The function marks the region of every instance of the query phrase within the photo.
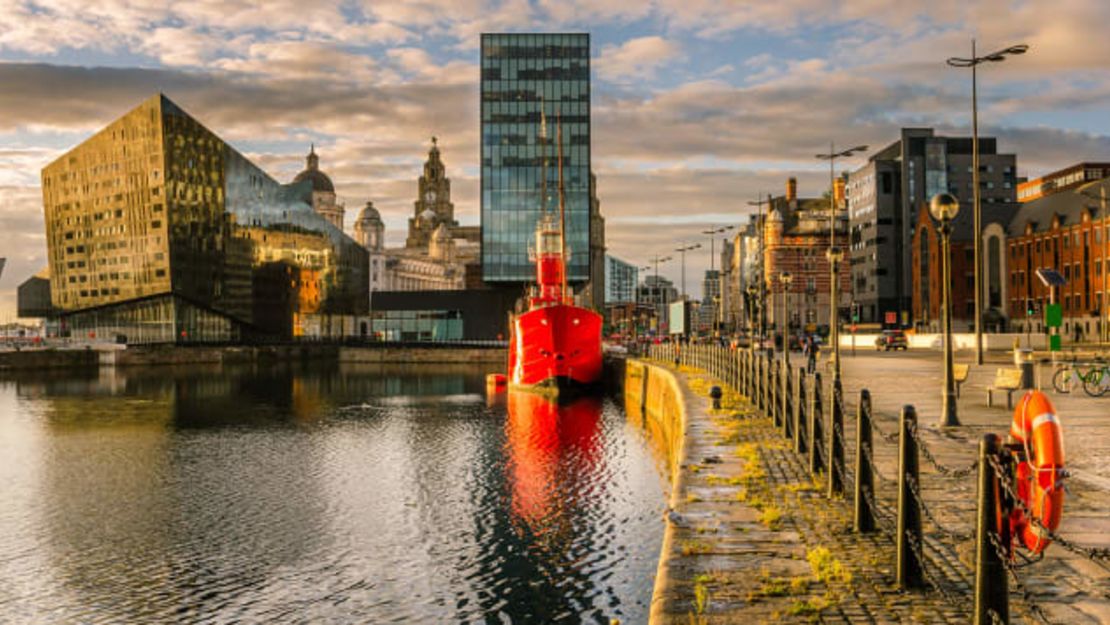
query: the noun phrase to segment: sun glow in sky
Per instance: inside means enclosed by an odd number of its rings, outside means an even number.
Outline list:
[[[610,253],[639,265],[689,239],[704,246],[687,257],[687,285],[696,285],[709,264],[708,243],[699,232],[713,225],[740,224],[757,194],[781,193],[787,176],[797,176],[803,197],[825,192],[829,173],[812,155],[836,144],[882,146],[894,141],[901,126],[934,126],[942,133],[970,134],[970,76],[943,63],[949,55],[969,55],[972,36],[984,52],[1018,43],[1030,44],[1030,53],[980,71],[980,132],[998,137],[1000,150],[1018,154],[1019,175],[1030,177],[1083,160],[1110,160],[1110,39],[1104,35],[1110,4],[1100,0],[938,0],[930,2],[783,0],[464,0],[270,1],[220,0],[0,0],[0,236],[0,257],[9,257],[0,284],[0,321],[14,317],[14,287],[47,263],[39,179],[41,167],[159,90],[280,180],[291,180],[313,141],[351,221],[369,199],[384,213],[389,241],[400,242],[416,196],[416,183],[431,135],[437,135],[452,184],[457,215],[463,223],[478,223],[478,49],[480,32],[585,31],[593,35],[593,159]],[[660,270],[678,282],[679,266],[672,262]]]

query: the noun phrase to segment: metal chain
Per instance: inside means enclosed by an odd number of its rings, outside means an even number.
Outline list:
[[[877,425],[877,421],[874,417],[874,413],[873,410],[869,417],[871,428],[873,433],[877,434],[882,438],[888,442],[898,442],[899,436],[895,433],[887,433],[881,430]]]
[[[991,619],[992,625],[1006,625],[999,615],[994,609],[988,608],[988,615]]]
[[[922,456],[939,472],[944,475],[951,478],[965,478],[975,471],[978,465],[978,460],[973,461],[970,466],[959,469],[952,469],[943,465],[933,456],[920,431],[916,422],[909,421],[909,430],[911,435],[917,443]]]
[[[1023,500],[1017,494],[1009,480],[1000,478],[999,482],[1005,492],[1015,503],[1026,517],[1043,533],[1051,540],[1067,550],[1087,558],[1105,570],[1110,570],[1110,565],[1105,561],[1110,559],[1110,549],[1089,547],[1077,544],[1061,536],[1044,525]],[[1007,475],[996,456],[987,456],[997,476]]]
[[[942,533],[950,537],[960,541],[970,540],[973,536],[971,533],[963,533],[952,530],[942,525],[934,516],[925,502],[920,492],[917,481],[911,474],[907,473],[906,478],[910,491],[917,502],[920,509],[936,528]]]
[[[923,549],[915,534],[911,531],[907,530],[905,533],[911,549],[918,561],[921,570],[926,580],[933,589],[940,593],[949,604],[956,605],[961,598],[954,595],[942,586],[931,571],[924,556]],[[965,601],[964,610],[970,612],[974,607],[967,605],[966,597],[962,597]]]
[[[872,455],[871,447],[869,443],[863,443],[861,446],[865,461],[867,462],[871,469],[873,476],[882,482],[889,480],[882,475],[879,471]]]
[[[871,490],[868,486],[863,486],[861,490],[866,501],[872,512],[872,516],[876,521],[882,531],[893,536],[897,533],[894,525],[887,516],[887,514],[880,509],[875,499]]]
[[[1043,623],[1052,625],[1045,615],[1042,608],[1036,603],[1031,594],[1018,576],[1007,550],[1001,545],[1001,538],[994,529],[988,528],[987,534],[988,538],[996,552],[997,557],[1010,574],[1016,588],[1021,595],[1024,603],[1029,607],[1029,611]]]
[[[841,457],[836,464],[836,468],[845,484],[852,482],[853,475],[848,470],[846,466],[846,455],[847,447],[843,430],[840,423],[833,421],[833,435],[839,439],[842,452]]]

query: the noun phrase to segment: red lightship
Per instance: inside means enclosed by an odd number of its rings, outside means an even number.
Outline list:
[[[562,177],[561,125],[559,131],[559,218],[544,209],[536,228],[533,257],[536,267],[536,282],[528,298],[528,310],[511,317],[508,362],[508,379],[512,387],[569,395],[596,387],[600,384],[602,373],[602,317],[594,311],[574,305],[567,293],[565,229],[565,196]]]

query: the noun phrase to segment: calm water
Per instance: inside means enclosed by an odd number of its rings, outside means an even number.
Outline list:
[[[348,367],[316,364],[303,367],[156,369],[0,379],[0,622],[365,622],[439,623],[448,622],[645,622],[662,533],[663,482],[644,436],[611,400],[578,402],[556,415],[548,405],[523,395],[488,407],[480,368]]]

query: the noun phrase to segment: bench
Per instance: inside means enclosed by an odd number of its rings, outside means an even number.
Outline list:
[[[988,406],[992,406],[993,392],[998,391],[1005,391],[1007,394],[1007,408],[1012,409],[1012,393],[1020,388],[1022,375],[1020,369],[998,368],[995,378],[991,385],[987,387],[988,399]]]
[[[961,385],[967,380],[969,373],[969,364],[957,364],[959,363],[953,365],[953,371],[956,389],[956,395],[959,399]]]

